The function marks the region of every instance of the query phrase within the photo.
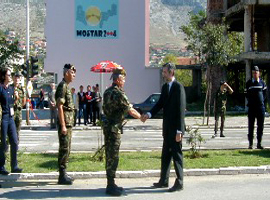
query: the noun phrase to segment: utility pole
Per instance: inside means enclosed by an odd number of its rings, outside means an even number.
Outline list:
[[[30,44],[29,39],[30,41],[29,34],[29,4],[29,0],[26,0],[26,64],[27,70],[26,85],[27,87],[29,80],[29,51],[30,47],[29,46]],[[26,100],[27,98],[26,105],[26,124],[29,125],[30,125],[29,114],[30,110],[29,95],[27,88],[26,89]]]

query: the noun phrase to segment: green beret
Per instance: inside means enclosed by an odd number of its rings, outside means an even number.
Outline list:
[[[121,75],[126,76],[126,72],[124,68],[122,67],[118,67],[113,70],[113,74],[117,74]]]
[[[65,64],[64,67],[64,69],[69,69],[74,71],[75,73],[76,71],[76,69],[74,65],[70,64]]]

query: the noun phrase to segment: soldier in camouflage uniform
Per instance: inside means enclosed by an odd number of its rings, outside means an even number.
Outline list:
[[[220,83],[220,87],[217,92],[215,96],[214,108],[215,120],[215,132],[212,138],[215,138],[217,135],[218,126],[219,116],[221,117],[220,136],[221,137],[225,137],[225,135],[223,134],[225,118],[226,111],[227,93],[232,94],[233,92],[233,90],[226,82],[222,81]]]
[[[21,75],[22,76],[20,72],[16,72],[14,76],[14,93],[18,93],[18,99],[15,99],[14,106],[14,122],[15,122],[18,139],[19,142],[19,133],[21,128],[22,118],[22,111],[24,104],[25,106],[26,100],[25,91],[23,87],[22,87],[20,83],[21,79]]]
[[[106,166],[107,184],[106,193],[113,196],[120,196],[124,193],[124,189],[116,185],[114,180],[119,160],[119,151],[121,140],[121,136],[122,128],[124,124],[124,115],[129,114],[135,118],[141,119],[141,115],[135,110],[129,102],[127,97],[123,89],[126,74],[124,69],[119,67],[113,71],[112,77],[113,81],[112,86],[107,89],[104,93],[104,99],[103,110],[106,118],[104,122],[103,128],[105,139]]]
[[[58,157],[59,175],[58,184],[71,185],[73,181],[73,179],[67,175],[66,170],[71,147],[72,128],[74,121],[74,104],[71,92],[69,85],[75,78],[76,70],[74,66],[70,64],[65,64],[63,71],[63,80],[59,84],[57,88],[55,96],[56,104],[58,111],[58,118],[57,122],[59,142],[59,152]]]

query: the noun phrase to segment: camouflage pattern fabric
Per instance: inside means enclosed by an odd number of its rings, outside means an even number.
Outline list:
[[[106,163],[106,170],[107,178],[115,178],[116,172],[118,166],[119,160],[119,152],[121,141],[121,133],[118,133],[112,132],[110,127],[109,126],[103,129],[105,138],[105,145]]]
[[[219,89],[216,94],[215,101],[215,133],[217,133],[218,127],[219,116],[220,118],[221,116],[221,121],[220,132],[223,133],[224,127],[225,118],[226,110],[227,94],[227,90],[225,89],[222,91]]]
[[[58,165],[59,169],[66,169],[70,153],[71,145],[72,131],[72,127],[67,128],[67,134],[65,135],[61,133],[61,126],[58,126],[58,130],[59,146],[58,161]]]
[[[215,129],[214,130],[216,135],[218,128],[219,115],[221,118],[220,134],[221,133],[223,133],[224,128],[225,116],[225,112],[220,112],[222,113],[217,113],[215,116]]]
[[[55,96],[57,107],[59,104],[63,104],[64,119],[67,129],[67,134],[63,135],[61,131],[61,126],[58,118],[58,121],[57,119],[58,128],[59,146],[58,163],[59,169],[66,169],[71,147],[72,128],[74,120],[74,105],[72,95],[68,85],[65,81],[64,79],[63,79],[58,86],[56,92]]]
[[[55,96],[57,108],[59,104],[63,104],[64,116],[64,120],[67,128],[68,127],[72,127],[74,122],[74,112],[75,106],[73,100],[71,91],[68,85],[63,79],[59,84],[56,91]],[[60,125],[59,122],[58,120],[58,125]]]
[[[14,103],[14,120],[16,127],[18,139],[19,142],[19,133],[21,129],[22,117],[23,101],[23,100],[25,97],[25,92],[22,86],[21,85],[18,87],[14,87],[14,92],[17,91],[19,95],[19,99]]]
[[[104,97],[103,110],[106,118],[103,125],[103,131],[105,138],[105,142],[106,164],[106,170],[107,178],[115,178],[115,174],[118,166],[119,158],[119,151],[121,140],[121,132],[123,125],[124,121],[124,117],[127,113],[131,107],[131,105],[128,100],[127,96],[125,95],[124,91],[115,84],[114,84],[104,92]]]
[[[222,112],[226,112],[226,108],[227,96],[227,91],[225,88],[223,91],[219,91],[221,90],[219,89],[216,94],[215,101],[215,110],[216,108],[215,112],[221,113]]]

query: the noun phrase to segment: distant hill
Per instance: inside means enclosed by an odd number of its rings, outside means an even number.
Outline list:
[[[160,45],[168,43],[177,45],[179,46],[184,45],[183,41],[184,37],[183,33],[180,31],[180,27],[187,24],[189,22],[189,18],[188,13],[193,12],[197,13],[198,11],[206,8],[207,0],[150,0],[150,44],[158,44]]]
[[[179,29],[182,25],[188,23],[188,13],[192,11],[197,13],[197,11],[205,8],[207,0],[150,0],[150,43],[155,44],[161,44],[169,43],[178,45],[182,44],[183,39],[183,35]],[[0,29],[3,30],[11,29],[17,31],[23,38],[25,35],[26,19],[26,15],[25,0],[2,0],[0,6]],[[46,11],[44,0],[30,0],[30,24],[31,36],[34,37],[45,38],[44,33],[44,27]]]

